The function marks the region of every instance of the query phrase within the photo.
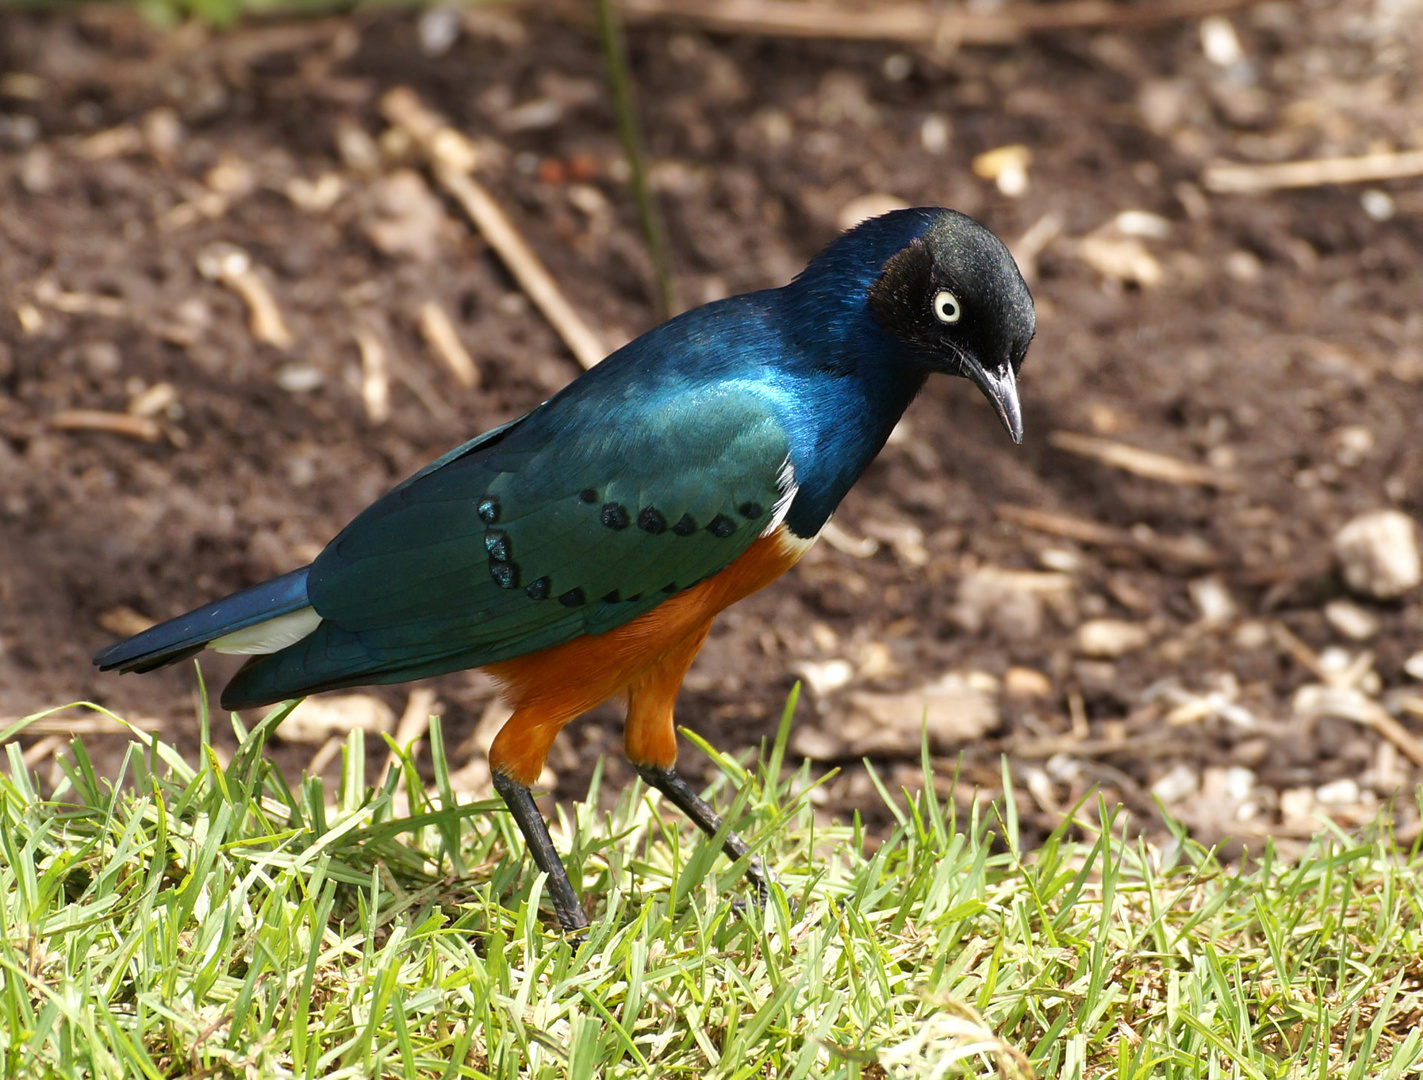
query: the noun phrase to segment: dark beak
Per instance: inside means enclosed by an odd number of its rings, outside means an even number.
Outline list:
[[[1015,444],[1021,444],[1023,437],[1023,425],[1014,369],[1011,363],[1006,362],[996,369],[988,370],[971,358],[967,358],[967,375],[981,390],[993,406],[1001,422]]]

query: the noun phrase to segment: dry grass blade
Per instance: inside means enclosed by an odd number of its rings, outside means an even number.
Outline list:
[[[148,417],[90,409],[68,409],[54,413],[49,419],[49,425],[58,430],[74,431],[85,430],[111,433],[147,442],[156,442],[162,437],[162,429],[156,421]]]
[[[512,224],[489,192],[468,173],[475,162],[465,139],[425,106],[409,88],[394,88],[381,99],[380,109],[387,120],[410,136],[427,157],[437,182],[456,200],[517,281],[584,368],[592,368],[606,353],[598,338],[567,301],[549,272]]]
[[[1201,179],[1208,190],[1219,193],[1252,194],[1287,188],[1313,187],[1329,184],[1351,184],[1423,176],[1423,149],[1398,152],[1378,153],[1346,158],[1328,158],[1259,165],[1217,163],[1206,168]]]
[[[1189,486],[1210,486],[1226,490],[1234,490],[1240,486],[1238,478],[1210,467],[1188,462],[1163,454],[1145,450],[1120,442],[1061,430],[1050,433],[1049,440],[1056,447],[1122,470],[1143,478]]]
[[[977,11],[966,5],[943,6],[920,3],[884,3],[851,9],[837,4],[789,2],[785,0],[623,0],[621,11],[628,20],[688,20],[719,31],[789,36],[901,42],[915,45],[1008,44],[1036,32],[1098,26],[1123,26],[1202,16],[1247,6],[1260,0],[1161,0],[1151,3],[1123,4],[1097,0],[1069,0],[1053,4],[1016,3]]]
[[[1215,567],[1223,561],[1219,553],[1197,538],[1161,536],[1144,530],[1125,530],[1088,520],[1011,504],[1000,504],[994,510],[999,518],[1040,532],[1063,537],[1094,546],[1119,547],[1137,551],[1149,557],[1194,567]]]

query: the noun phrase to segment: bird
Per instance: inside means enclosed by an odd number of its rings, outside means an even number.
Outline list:
[[[718,613],[781,576],[804,555],[932,374],[964,377],[982,392],[1015,445],[1024,435],[1016,380],[1035,329],[1034,300],[1006,245],[977,220],[951,209],[922,207],[886,212],[839,235],[788,284],[715,301],[676,316],[617,350],[524,416],[475,437],[412,475],[356,516],[309,565],[219,599],[105,648],[93,659],[102,671],[143,672],[210,650],[249,656],[221,693],[222,707],[238,711],[339,688],[403,682],[476,667],[492,675],[512,713],[488,749],[493,785],[518,824],[563,931],[581,931],[591,925],[531,794],[555,736],[570,720],[612,698],[626,700],[624,753],[642,778],[713,838],[723,825],[715,810],[678,774],[674,701]],[[760,858],[749,857],[747,877],[764,902],[768,877]],[[732,831],[722,849],[734,861],[750,855],[748,845]]]

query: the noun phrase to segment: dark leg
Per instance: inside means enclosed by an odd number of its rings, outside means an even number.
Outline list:
[[[555,850],[546,824],[535,804],[529,788],[495,769],[492,774],[493,786],[506,803],[526,841],[530,855],[538,868],[546,873],[548,889],[558,921],[565,931],[581,931],[588,928],[589,922],[579,899]]]
[[[724,823],[719,815],[670,767],[643,765],[637,767],[638,773],[645,782],[663,794],[709,836],[714,836]],[[767,873],[759,857],[751,857],[746,876],[756,890],[759,902],[763,907],[769,898]],[[748,854],[750,847],[734,832],[729,832],[723,844],[723,852],[734,861]]]

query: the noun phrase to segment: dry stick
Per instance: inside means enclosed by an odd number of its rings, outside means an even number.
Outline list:
[[[197,269],[204,278],[218,282],[236,293],[248,307],[250,331],[258,341],[285,350],[292,347],[294,339],[286,325],[278,305],[247,252],[234,244],[219,241],[201,250],[196,259]]]
[[[415,754],[414,743],[425,735],[429,728],[430,717],[439,707],[435,692],[427,687],[416,687],[409,695],[406,706],[397,724],[393,739],[396,747],[408,754]],[[377,787],[382,787],[392,769],[396,768],[399,762],[399,752],[393,748],[388,754]],[[404,777],[397,782],[397,790],[404,788]]]
[[[1049,434],[1049,441],[1056,447],[1125,471],[1144,478],[1182,485],[1210,486],[1230,491],[1239,487],[1239,478],[1215,469],[1111,440],[1060,430]]]
[[[1206,189],[1219,193],[1250,194],[1285,188],[1313,187],[1328,184],[1346,184],[1423,176],[1423,150],[1371,154],[1358,157],[1315,159],[1264,165],[1214,164],[1205,169],[1202,179]]]
[[[105,715],[94,716],[48,716],[29,722],[24,729],[24,734],[66,737],[89,734],[107,734],[130,735],[133,731],[152,732],[161,730],[162,722],[156,718],[142,717],[121,722]],[[0,718],[0,730],[14,721]]]
[[[1152,3],[1122,4],[1098,0],[1068,0],[1052,4],[1011,3],[995,11],[977,11],[919,3],[882,3],[859,9],[848,9],[835,5],[774,0],[621,0],[623,17],[632,20],[688,20],[714,30],[802,37],[889,41],[923,46],[1010,44],[1033,32],[1100,26],[1127,26],[1181,18],[1193,18],[1252,5],[1261,0],[1162,0]]]
[[[1364,723],[1390,742],[1416,765],[1423,766],[1423,745],[1381,705],[1371,700],[1366,699],[1368,707]]]
[[[126,302],[120,298],[98,294],[71,292],[60,289],[56,283],[48,279],[41,279],[35,286],[34,292],[36,301],[62,313],[92,315],[118,319],[127,317],[131,312]]]
[[[1010,504],[999,504],[994,511],[999,518],[1036,531],[1059,536],[1096,546],[1121,547],[1137,551],[1147,556],[1197,567],[1213,567],[1222,563],[1222,557],[1202,541],[1192,538],[1161,536],[1150,533],[1140,533],[1103,525],[1097,522]]]
[[[381,112],[390,123],[406,132],[428,157],[436,181],[460,204],[483,237],[498,254],[520,286],[539,309],[584,369],[593,367],[606,353],[598,338],[566,300],[551,275],[517,231],[487,190],[469,175],[474,160],[466,140],[436,114],[426,108],[412,89],[400,87],[390,90],[380,101]]]
[[[423,303],[420,307],[417,320],[421,335],[426,344],[446,368],[458,384],[466,390],[473,390],[479,383],[479,372],[475,362],[464,347],[452,322],[444,310],[437,302],[431,300]]]
[[[389,368],[384,347],[375,333],[367,327],[357,325],[353,331],[360,355],[362,380],[362,398],[369,423],[376,425],[383,424],[390,417],[389,386]]]
[[[58,411],[50,417],[48,422],[51,427],[60,430],[87,430],[111,433],[148,442],[155,442],[162,436],[162,429],[156,421],[148,417],[133,416],[129,414],[87,409],[71,409]]]

